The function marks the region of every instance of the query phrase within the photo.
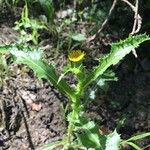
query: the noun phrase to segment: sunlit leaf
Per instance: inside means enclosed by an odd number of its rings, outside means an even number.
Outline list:
[[[121,141],[120,136],[116,131],[116,129],[114,132],[108,135],[107,136],[106,142],[106,146],[105,150],[120,150],[120,143]]]
[[[101,60],[100,64],[96,67],[95,68],[91,74],[90,72],[90,74],[87,78],[83,83],[83,87],[85,87],[93,81],[95,80],[105,72],[111,65],[115,65],[116,64],[121,60],[128,54],[132,51],[139,46],[139,44],[143,43],[145,41],[150,40],[150,37],[144,34],[140,35],[132,36],[130,36],[126,39],[116,43],[111,44],[111,51],[105,58]]]
[[[44,146],[38,148],[35,150],[52,150],[57,147],[63,145],[67,144],[66,143],[66,141],[58,141],[50,143],[44,145]]]
[[[142,148],[141,148],[137,145],[132,142],[128,142],[125,144],[127,144],[131,146],[136,150],[142,150]]]
[[[81,130],[81,133],[79,134],[77,134],[79,144],[80,144],[86,147],[87,148],[94,148],[96,150],[103,150],[105,141],[105,136],[101,135],[99,131],[99,129],[96,124],[92,121],[89,121],[84,118],[81,118],[80,121],[81,122],[77,125],[76,123],[76,128],[79,130]]]
[[[2,54],[4,52],[9,52],[14,56],[16,57],[16,62],[27,65],[29,67],[33,70],[38,77],[39,78],[43,78],[48,79],[49,83],[50,82],[57,88],[62,92],[68,95],[68,96],[73,98],[74,94],[73,90],[63,79],[57,84],[59,77],[56,72],[54,67],[53,66],[53,65],[47,63],[42,60],[42,51],[40,50],[31,49],[27,47],[18,47],[14,45],[8,45],[10,46],[6,46],[0,47],[0,53],[2,50]]]
[[[86,39],[85,35],[83,34],[77,33],[79,34],[72,34],[71,37],[73,40],[80,42],[87,40]]]
[[[145,133],[138,135],[134,136],[128,139],[127,141],[135,141],[148,137],[150,137],[150,132],[146,133]]]

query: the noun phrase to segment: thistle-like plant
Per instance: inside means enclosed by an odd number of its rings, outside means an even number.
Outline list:
[[[68,96],[69,102],[71,108],[71,112],[67,116],[68,126],[68,130],[66,136],[62,141],[58,141],[54,143],[43,146],[38,150],[49,150],[55,148],[53,147],[62,146],[66,149],[72,148],[73,149],[83,149],[92,148],[96,150],[118,150],[121,148],[121,144],[128,144],[135,148],[135,149],[140,150],[138,146],[132,142],[138,139],[141,139],[145,137],[150,136],[150,133],[147,133],[140,136],[136,136],[132,138],[125,141],[122,140],[116,130],[112,133],[107,135],[101,134],[97,125],[93,121],[89,121],[84,115],[84,104],[87,97],[87,92],[89,88],[89,85],[93,85],[101,79],[106,79],[106,74],[108,74],[108,68],[113,65],[115,65],[121,60],[128,54],[133,51],[144,41],[150,40],[150,37],[144,34],[140,35],[130,36],[126,39],[116,43],[111,44],[111,52],[104,57],[99,59],[99,65],[94,67],[94,69],[90,71],[86,70],[82,63],[83,58],[85,57],[85,53],[79,50],[73,51],[69,53],[68,57],[69,63],[65,69],[64,73],[58,75],[53,65],[45,62],[42,58],[42,51],[39,49],[33,49],[29,47],[24,47],[16,44],[12,45],[6,45],[0,47],[0,53],[10,52],[15,57],[17,63],[25,64],[31,68],[39,78],[44,78],[46,79],[57,88],[58,88],[60,92]],[[76,76],[77,83],[75,87],[70,86],[63,77],[68,73],[72,73]],[[107,79],[110,80],[110,78]]]

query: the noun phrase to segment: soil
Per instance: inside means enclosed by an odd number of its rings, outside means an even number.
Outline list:
[[[62,139],[65,135],[66,131],[66,124],[63,109],[63,102],[68,100],[62,95],[51,85],[45,81],[38,80],[30,70],[26,67],[21,65],[11,64],[6,76],[3,77],[0,89],[0,98],[1,102],[0,107],[0,150],[33,150],[42,145],[48,143]],[[150,66],[149,56],[146,55],[137,61],[131,54],[120,64],[115,69],[119,82],[111,82],[108,90],[106,91],[99,90],[96,97],[87,107],[87,116],[92,119],[93,119],[102,127],[109,132],[113,131],[117,126],[119,121],[125,118],[126,119],[121,127],[118,126],[118,131],[121,135],[125,139],[133,135],[150,131],[150,100],[149,102],[150,94]],[[0,44],[9,43],[14,42],[17,38],[18,34],[12,29],[13,23],[16,18],[9,17],[11,21],[9,23],[6,18],[7,14],[4,13],[4,16],[0,20]],[[54,55],[55,53],[49,56],[60,68],[66,62],[66,58],[65,54]],[[144,147],[150,143],[150,138],[138,143]],[[148,148],[144,150],[150,149]]]

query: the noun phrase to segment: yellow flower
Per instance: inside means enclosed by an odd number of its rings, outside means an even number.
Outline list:
[[[73,62],[77,62],[83,59],[85,55],[85,52],[84,52],[80,50],[73,50],[73,51],[69,53],[68,58],[69,60]]]

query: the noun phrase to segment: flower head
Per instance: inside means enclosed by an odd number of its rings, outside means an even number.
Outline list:
[[[68,59],[73,62],[77,62],[83,59],[85,55],[85,52],[84,52],[80,50],[74,50],[70,52],[68,56]]]

